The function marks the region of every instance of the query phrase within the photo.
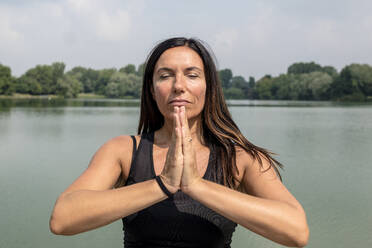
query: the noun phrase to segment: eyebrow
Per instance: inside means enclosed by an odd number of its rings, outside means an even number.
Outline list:
[[[157,72],[158,73],[161,71],[165,71],[172,72],[173,70],[169,68],[165,67],[162,67],[158,69]]]
[[[201,72],[203,71],[199,68],[194,66],[192,67],[190,67],[186,68],[186,71],[189,71],[196,70],[200,72]]]
[[[162,67],[158,69],[157,72],[158,73],[161,71],[173,72],[173,69],[166,67]],[[202,72],[202,70],[200,68],[193,66],[191,67],[186,68],[186,71],[189,71],[196,70],[200,72]]]

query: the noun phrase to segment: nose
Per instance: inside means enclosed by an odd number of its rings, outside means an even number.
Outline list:
[[[184,76],[180,74],[177,74],[175,77],[173,87],[174,92],[177,93],[183,93],[185,90],[185,82],[186,84]]]

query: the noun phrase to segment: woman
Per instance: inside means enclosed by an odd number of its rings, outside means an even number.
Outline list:
[[[122,218],[125,232],[124,247],[230,247],[231,238],[237,224],[282,245],[300,247],[307,245],[309,233],[305,213],[301,205],[282,184],[277,167],[281,165],[264,149],[253,145],[242,135],[230,115],[224,100],[215,65],[209,52],[199,40],[182,38],[171,38],[157,45],[150,54],[146,63],[141,100],[141,113],[138,131],[140,136],[121,136],[111,139],[100,148],[93,157],[86,171],[61,194],[57,200],[50,221],[51,231],[56,234],[72,235],[103,226]]]

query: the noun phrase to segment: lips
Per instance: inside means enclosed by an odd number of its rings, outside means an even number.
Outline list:
[[[169,100],[169,104],[173,106],[183,106],[190,103],[190,101],[183,99],[174,99],[170,101]]]

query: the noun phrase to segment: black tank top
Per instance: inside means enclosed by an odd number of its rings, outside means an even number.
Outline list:
[[[123,223],[124,239],[124,247],[127,248],[137,247],[148,248],[182,247],[193,248],[201,247],[206,248],[230,248],[231,241],[233,233],[237,224],[222,216],[198,202],[182,192],[178,191],[171,197],[122,219]],[[153,153],[154,133],[142,134],[138,150],[136,150],[136,142],[133,136],[133,156],[129,175],[125,184],[125,186],[141,182],[152,179],[156,177],[154,169],[153,158]],[[212,181],[222,184],[221,169],[215,158],[214,149],[211,149],[207,168],[203,179]]]

